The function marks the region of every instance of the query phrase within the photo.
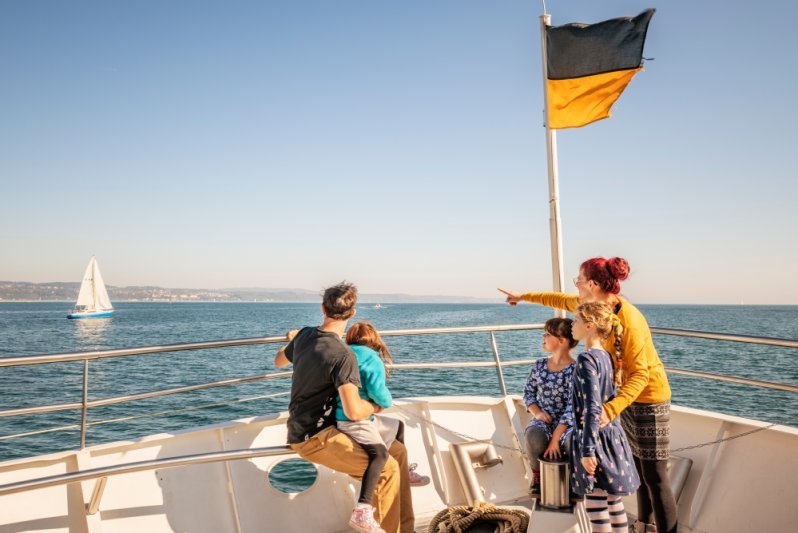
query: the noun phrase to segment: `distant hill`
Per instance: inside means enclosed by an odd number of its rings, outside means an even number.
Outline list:
[[[261,302],[320,302],[320,291],[292,288],[240,288],[218,289],[178,289],[149,286],[121,287],[106,285],[111,301],[159,301],[182,302],[200,301]],[[78,294],[80,283],[74,282],[57,282],[39,283],[0,281],[0,301],[75,301]],[[360,294],[360,301],[368,303],[497,303],[497,299],[474,298],[457,296],[435,295],[412,295],[395,293],[383,294],[364,294]]]

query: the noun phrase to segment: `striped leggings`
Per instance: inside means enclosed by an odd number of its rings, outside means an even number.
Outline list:
[[[621,497],[606,494],[601,491],[595,491],[594,493],[585,495],[585,505],[587,513],[591,526],[592,533],[628,533],[628,522],[627,517]]]

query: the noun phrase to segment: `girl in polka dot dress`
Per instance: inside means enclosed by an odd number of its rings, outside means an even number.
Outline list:
[[[613,399],[616,393],[617,380],[621,379],[621,368],[613,368],[612,358],[602,347],[602,340],[613,334],[618,340],[615,347],[619,350],[622,328],[610,305],[598,301],[579,305],[572,328],[573,337],[583,342],[585,351],[578,356],[574,376],[572,401],[573,405],[574,427],[571,445],[572,491],[585,497],[585,503],[593,532],[606,532],[619,533],[628,531],[628,523],[621,497],[635,492],[640,484],[630,448],[618,416],[602,428],[600,423],[603,404]],[[616,354],[616,362],[621,360],[620,354]]]

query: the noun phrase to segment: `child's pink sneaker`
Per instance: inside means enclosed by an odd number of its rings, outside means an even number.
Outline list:
[[[360,533],[386,533],[374,519],[373,514],[373,507],[369,506],[370,507],[356,507],[353,511],[349,521],[349,526]]]
[[[409,478],[411,486],[424,486],[430,483],[430,477],[418,474],[415,470],[418,466],[417,463],[412,463],[414,464],[409,465]]]

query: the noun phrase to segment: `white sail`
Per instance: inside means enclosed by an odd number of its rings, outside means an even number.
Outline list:
[[[109,297],[102,277],[96,259],[92,258],[95,266],[94,273],[95,306],[99,310],[109,310],[113,308]]]
[[[94,293],[93,284],[96,259],[93,255],[84,274],[81,285],[80,290],[76,304],[76,308],[92,308],[94,305]]]
[[[89,311],[106,310],[111,310],[112,306],[95,257],[93,255],[84,274],[75,308]]]

